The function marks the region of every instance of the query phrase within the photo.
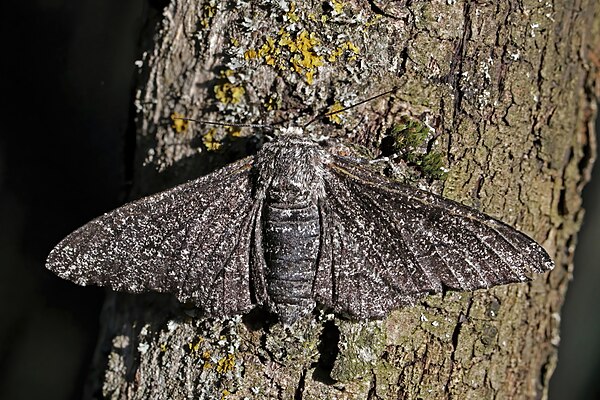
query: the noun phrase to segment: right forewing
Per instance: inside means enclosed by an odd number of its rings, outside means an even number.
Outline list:
[[[249,263],[252,229],[257,213],[252,201],[252,159],[247,158],[206,176],[171,189],[127,204],[92,221],[69,235],[52,250],[47,261],[47,267],[62,277],[82,285],[93,284],[133,293],[151,290],[175,294],[181,302],[193,302],[209,315],[226,315],[245,311],[250,308]]]
[[[470,290],[502,284],[527,280],[530,272],[542,272],[551,268],[554,264],[542,247],[530,238],[507,225],[473,209],[442,197],[383,178],[357,162],[336,156],[334,162],[328,165],[325,181],[326,196],[323,207],[323,248],[315,288],[318,300],[339,312],[358,318],[381,318],[393,309],[412,303],[423,294],[439,292],[445,287],[458,290]]]

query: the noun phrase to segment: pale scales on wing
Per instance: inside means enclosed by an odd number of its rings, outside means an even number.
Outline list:
[[[445,287],[456,290],[471,290],[527,280],[531,272],[543,272],[553,267],[552,261],[543,248],[524,234],[472,208],[384,177],[370,169],[368,161],[341,156],[300,135],[301,131],[289,130],[275,141],[266,143],[258,153],[193,181],[125,205],[92,221],[65,238],[48,256],[47,267],[62,277],[83,285],[94,284],[128,292],[155,291],[173,293],[181,302],[192,302],[208,316],[221,316],[247,312],[256,305],[264,306],[289,325],[313,310],[317,302],[337,313],[358,319],[383,318],[393,309],[411,304],[425,294],[440,292]]]

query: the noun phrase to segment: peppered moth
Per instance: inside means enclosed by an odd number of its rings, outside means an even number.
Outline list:
[[[136,293],[150,290],[172,293],[182,302],[192,302],[208,316],[221,316],[247,312],[256,305],[265,306],[287,325],[309,313],[319,303],[337,313],[357,319],[384,318],[391,310],[410,304],[423,295],[442,291],[444,287],[456,290],[471,290],[527,280],[531,272],[543,272],[553,267],[552,260],[541,246],[524,234],[497,220],[464,205],[389,179],[372,171],[365,162],[330,152],[315,142],[301,137],[296,131],[264,145],[256,156],[243,159],[208,175],[171,189],[127,204],[90,222],[69,235],[54,248],[47,259],[47,267],[60,276],[81,285],[93,284]]]

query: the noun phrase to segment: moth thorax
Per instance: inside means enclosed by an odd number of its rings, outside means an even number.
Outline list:
[[[303,204],[311,202],[313,196],[311,188],[303,182],[297,181],[280,179],[282,180],[274,180],[269,187],[267,194],[267,198],[270,203],[275,204],[293,205],[298,204]]]
[[[277,314],[284,323],[290,323],[311,311],[315,304],[312,292],[318,254],[320,246],[320,224],[318,207],[314,204],[310,203],[292,205],[268,203],[265,209],[264,222],[264,249],[265,253],[267,290],[271,310]]]
[[[273,177],[267,190],[268,201],[272,203],[280,203],[292,205],[311,202],[316,203],[320,192],[321,194],[322,180],[320,177],[318,169],[314,168],[310,164],[306,165],[306,159],[295,168],[286,166],[279,168],[279,173]]]

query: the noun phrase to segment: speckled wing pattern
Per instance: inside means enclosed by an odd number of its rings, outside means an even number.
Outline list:
[[[253,158],[246,158],[203,177],[166,191],[127,204],[90,222],[63,239],[51,252],[47,261],[47,267],[58,275],[81,285],[93,284],[134,293],[151,290],[175,294],[180,301],[196,303],[209,316],[229,315],[247,311],[252,307],[249,278],[249,265],[251,232],[258,214],[251,198],[253,185],[251,173]]]
[[[444,287],[456,290],[472,290],[510,283],[527,281],[531,272],[543,272],[553,268],[553,262],[541,246],[524,234],[501,222],[471,208],[422,190],[392,181],[376,174],[362,164],[347,158],[335,156],[324,177],[326,194],[322,207],[324,231],[323,246],[318,268],[315,289],[316,299],[338,312],[358,319],[383,317],[393,309],[411,304],[425,294],[441,292]]]
[[[383,318],[393,309],[411,304],[425,294],[439,292],[444,289],[471,290],[527,280],[532,272],[543,272],[553,267],[552,261],[543,248],[530,238],[507,225],[471,208],[422,190],[390,180],[368,168],[367,163],[330,153],[313,143],[284,137],[256,157],[246,158],[194,181],[125,205],[92,221],[69,235],[51,251],[46,266],[58,275],[81,285],[93,284],[134,293],[152,290],[174,294],[181,302],[194,302],[208,317],[244,313],[257,304],[265,304],[285,322],[291,323],[311,311],[315,301],[303,300],[302,307],[295,307],[295,300],[309,297],[338,313],[357,319]],[[269,250],[282,252],[270,265],[263,256]],[[282,216],[275,218],[264,210],[277,210]],[[264,236],[264,229],[278,233]],[[283,290],[285,295],[270,296]]]

